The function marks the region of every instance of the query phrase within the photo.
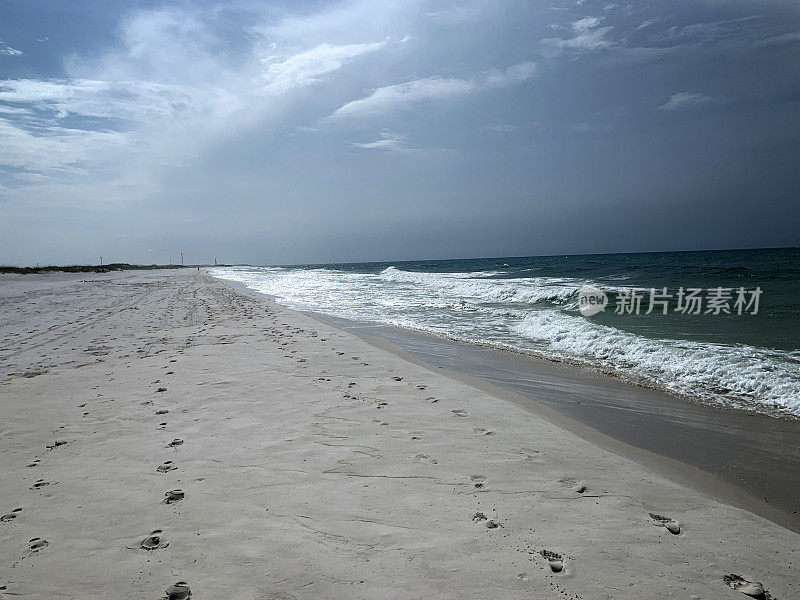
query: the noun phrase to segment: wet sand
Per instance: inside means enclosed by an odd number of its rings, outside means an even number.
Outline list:
[[[603,440],[582,428],[579,433],[612,448],[722,500],[746,508],[800,533],[800,421],[782,419],[699,404],[655,390],[638,387],[619,380],[571,366],[396,328],[367,325],[319,316],[347,330],[372,339],[385,339],[410,355],[430,365],[486,381],[521,395],[516,400],[533,411],[541,403],[570,418],[558,421],[561,426],[576,429],[570,419],[588,426],[613,440]],[[659,457],[672,459],[700,470],[681,469],[680,465],[666,464]]]
[[[573,433],[503,395],[413,362],[331,325],[229,288],[201,272],[175,271],[0,280],[0,408],[5,416],[0,427],[0,598],[162,598],[182,580],[196,598],[584,598],[746,598],[744,591],[784,599],[798,597],[800,535],[749,512],[720,502]]]

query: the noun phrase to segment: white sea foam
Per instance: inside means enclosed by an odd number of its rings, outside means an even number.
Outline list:
[[[430,291],[440,294],[447,294],[461,298],[484,302],[534,303],[542,301],[564,301],[574,296],[586,281],[577,279],[536,277],[537,278],[493,279],[500,272],[451,273],[409,272],[389,267],[378,275],[382,280],[400,283],[407,283],[424,286]]]
[[[376,274],[323,269],[233,267],[212,270],[214,276],[241,282],[253,290],[270,295],[289,307],[320,312],[356,321],[380,323],[427,331],[467,341],[503,346],[552,358],[567,359],[611,371],[630,379],[717,404],[800,416],[800,352],[786,352],[742,345],[734,346],[676,339],[653,339],[594,322],[577,314],[577,290],[586,283],[600,285],[583,279],[544,277],[502,278],[503,272],[445,273],[403,271],[392,266]],[[616,288],[599,286],[610,292]]]
[[[740,345],[732,346],[675,339],[651,339],[592,322],[585,318],[552,311],[540,311],[528,315],[513,329],[523,337],[545,344],[549,353],[603,367],[627,375],[631,375],[678,393],[740,408],[753,409],[766,406],[787,413],[800,415],[800,353],[790,353]]]

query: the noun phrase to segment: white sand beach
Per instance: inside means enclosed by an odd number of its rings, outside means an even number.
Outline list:
[[[800,535],[746,511],[714,500],[559,427],[540,413],[395,354],[313,318],[227,287],[204,273],[189,269],[105,274],[3,276],[0,280],[0,462],[0,598],[160,599],[176,582],[185,582],[195,599],[386,598],[700,599],[800,598]],[[187,592],[172,587],[172,598],[187,597]]]

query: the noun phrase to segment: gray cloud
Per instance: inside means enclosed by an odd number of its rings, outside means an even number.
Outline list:
[[[370,142],[350,142],[354,146],[363,149],[387,150],[397,152],[406,152],[410,150],[405,145],[406,135],[383,131],[378,134],[378,139]]]
[[[717,98],[699,93],[683,92],[673,94],[665,103],[658,106],[659,109],[667,111],[676,111],[704,105],[717,104],[720,100]]]
[[[800,31],[796,31],[767,38],[756,42],[756,45],[763,46],[778,45],[794,43],[800,42]]]
[[[439,101],[495,88],[503,87],[523,82],[533,77],[536,72],[536,65],[531,61],[510,66],[501,71],[490,71],[469,79],[431,77],[385,86],[377,89],[367,96],[344,104],[328,117],[328,121],[374,116],[416,104],[425,101]]]
[[[22,51],[16,49],[6,44],[2,38],[0,38],[0,55],[13,56],[20,56],[23,54]]]
[[[610,26],[600,27],[603,19],[593,16],[589,16],[573,21],[570,25],[570,31],[571,37],[561,38],[544,38],[541,43],[564,52],[572,51],[581,52],[592,52],[612,47],[615,43],[605,38],[614,28]]]
[[[707,22],[695,23],[683,26],[672,26],[665,30],[651,35],[651,41],[674,44],[704,44],[717,42],[728,39],[742,37],[751,31],[754,24],[763,19],[762,15],[752,15],[744,17]]]
[[[312,85],[320,81],[320,76],[334,72],[357,57],[384,48],[387,41],[373,43],[338,45],[323,43],[309,50],[304,51],[285,58],[273,57],[262,58],[261,61],[264,66],[264,71],[261,76],[265,82],[262,88],[264,92],[273,95],[283,93],[294,87]]]
[[[152,9],[109,0],[99,13],[88,10],[67,29],[38,3],[27,3],[18,22],[3,23],[23,48],[30,23],[54,40],[28,53],[4,57],[0,94],[0,262],[84,261],[99,253],[122,260],[167,260],[177,245],[196,255],[212,247],[220,260],[275,263],[402,256],[440,256],[688,247],[709,235],[717,246],[796,243],[799,210],[791,192],[800,184],[794,168],[800,149],[790,133],[798,127],[796,67],[800,9],[795,3],[691,3],[663,0],[628,5],[554,0],[552,5],[518,0],[340,0],[279,8],[262,3],[163,3]]]

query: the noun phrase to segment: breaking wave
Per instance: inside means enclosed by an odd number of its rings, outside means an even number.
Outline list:
[[[213,269],[213,276],[242,283],[249,288],[271,296],[286,306],[358,321],[413,328],[465,341],[514,349],[552,359],[565,360],[595,368],[646,385],[719,405],[769,413],[800,416],[800,351],[777,350],[738,343],[730,344],[684,339],[677,333],[654,335],[588,319],[577,313],[577,294],[583,284],[592,284],[612,293],[630,278],[623,272],[612,272],[602,281],[578,277],[530,276],[530,269],[495,268],[462,272],[440,272],[429,270],[405,270],[392,266],[349,270],[331,268],[231,267]]]

